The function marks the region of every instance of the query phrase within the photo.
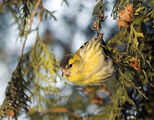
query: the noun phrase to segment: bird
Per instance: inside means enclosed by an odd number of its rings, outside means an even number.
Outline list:
[[[107,48],[103,39],[93,38],[95,37],[93,37],[81,46],[75,53],[69,54],[63,57],[61,61],[60,66],[62,70],[62,76],[72,83],[79,85],[99,85],[104,82],[108,80],[108,78],[110,78],[115,71],[113,60],[110,53]]]

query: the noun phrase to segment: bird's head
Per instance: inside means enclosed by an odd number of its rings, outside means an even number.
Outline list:
[[[80,69],[78,68],[80,67],[82,62],[81,63],[81,59],[79,55],[75,54],[71,54],[64,56],[61,61],[60,66],[62,69],[62,76],[68,78],[72,76],[73,75],[78,73]]]

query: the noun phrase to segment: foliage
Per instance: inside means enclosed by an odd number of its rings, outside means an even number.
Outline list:
[[[147,49],[140,44],[144,44],[149,41],[147,40],[147,36],[150,37],[150,41],[154,40],[153,39],[153,36],[146,31],[141,25],[146,23],[146,19],[149,18],[149,22],[152,21],[152,13],[150,17],[147,11],[152,11],[151,2],[150,2],[145,5],[140,1],[138,2],[131,2],[134,4],[135,14],[134,19],[130,24],[130,28],[126,29],[121,28],[120,32],[115,35],[112,39],[108,41],[108,45],[111,47],[115,46],[114,47],[109,49],[113,51],[113,55],[115,55],[116,61],[118,66],[119,78],[120,81],[122,86],[127,90],[128,98],[126,95],[126,101],[124,102],[129,102],[133,104],[136,104],[136,107],[131,107],[133,108],[129,111],[137,111],[140,109],[144,110],[143,104],[141,104],[141,100],[143,103],[144,99],[140,96],[137,101],[136,99],[138,99],[131,96],[135,92],[137,95],[138,93],[145,98],[148,99],[146,96],[149,89],[149,82],[153,81],[153,77],[154,77],[152,66],[150,65],[150,61],[152,61],[152,58],[153,54],[151,54],[152,49],[143,54],[143,50]],[[131,3],[128,1],[124,3],[121,1],[114,5],[113,12],[113,14],[116,18],[119,10],[123,8],[121,8],[124,4],[124,7],[127,3]],[[146,115],[141,115],[144,113],[140,113],[140,115],[130,115],[131,120],[132,119],[138,119],[142,116],[142,120]],[[128,113],[126,118],[125,114],[121,115],[126,119],[128,117]],[[123,107],[124,111],[128,108]],[[128,88],[131,89],[135,89],[133,90],[129,90],[128,92]],[[121,45],[123,49],[119,49]],[[132,59],[134,59],[134,61],[132,64]],[[132,109],[135,108],[136,110]],[[133,66],[134,70],[132,68]]]
[[[27,31],[29,26],[28,26],[31,21],[32,15],[33,15],[32,13],[38,0],[10,0],[12,1],[8,0],[4,0],[6,1],[2,1],[0,8],[1,12],[3,12],[7,11],[11,12],[12,15],[15,21],[13,22],[18,25],[19,35],[20,38],[24,37],[25,36],[26,36]],[[36,12],[35,17],[39,17],[39,20],[42,21],[42,19],[46,19],[53,18],[55,21],[56,19],[56,17],[52,14],[56,11],[52,11],[52,12],[47,10],[47,9],[43,7],[42,0],[41,3]],[[33,30],[37,29],[38,25],[37,27]]]
[[[8,116],[8,118],[13,117],[15,117],[16,120],[18,115],[19,115],[19,110],[20,112],[23,108],[27,113],[29,108],[29,107],[28,103],[30,102],[30,98],[29,97],[25,91],[29,91],[29,89],[27,87],[27,82],[25,81],[21,72],[22,68],[22,64],[20,63],[18,63],[18,65],[14,72],[13,72],[11,80],[8,84],[8,86],[5,93],[6,96],[1,107],[0,112],[0,116],[3,117]]]
[[[118,28],[121,30],[106,42],[106,47],[107,51],[113,58],[115,63],[116,69],[115,75],[111,79],[100,86],[77,86],[66,83],[59,74],[59,63],[56,59],[50,47],[42,41],[40,39],[38,31],[37,32],[35,44],[33,46],[26,54],[22,55],[28,34],[33,31],[31,28],[32,22],[34,17],[39,18],[39,22],[35,30],[38,30],[40,22],[44,19],[52,18],[56,20],[55,16],[53,16],[53,13],[44,8],[41,0],[21,0],[17,1],[15,0],[9,1],[7,0],[2,2],[0,7],[1,13],[8,9],[12,14],[18,26],[19,34],[20,38],[24,37],[25,38],[19,61],[6,90],[6,98],[1,106],[0,113],[0,117],[14,117],[17,119],[19,112],[23,109],[27,111],[30,119],[69,119],[73,120],[80,119],[110,120],[119,119],[137,119],[152,118],[152,108],[149,107],[149,102],[154,108],[152,101],[154,98],[150,96],[154,94],[148,92],[154,89],[153,82],[154,75],[153,62],[153,57],[154,53],[152,43],[153,45],[154,36],[153,23],[152,25],[154,14],[153,5],[154,5],[153,1],[149,1],[146,3],[141,0],[137,1],[131,0],[116,0],[113,7],[112,15],[114,19],[118,19],[119,13],[121,11],[127,12],[124,8],[129,4],[133,5],[134,10],[134,14],[132,18],[128,23],[127,28]],[[104,22],[106,18],[103,13],[105,6],[103,0],[96,0],[96,4],[93,11],[93,15],[96,19],[92,28],[92,29],[96,31],[98,39],[103,37],[102,28],[102,22]],[[93,104],[98,105],[96,113],[88,111],[88,107]],[[62,88],[57,88],[58,81],[65,84]],[[107,95],[107,99],[98,95],[100,91]],[[68,5],[67,0],[62,1]],[[28,104],[31,100],[32,105]]]
[[[48,97],[52,96],[58,92],[58,90],[56,87],[56,79],[60,76],[58,72],[59,68],[58,67],[58,63],[54,55],[51,51],[51,48],[43,43],[39,38],[37,34],[35,45],[34,43],[34,45],[29,52],[24,57],[24,66],[23,71],[25,76],[27,80],[32,80],[33,82],[30,81],[33,88],[32,92],[33,92],[32,98],[33,96],[34,100],[33,102],[37,102],[36,106],[34,106],[34,108],[41,109],[43,109],[43,104],[47,102],[49,104],[53,105],[53,104],[49,99],[48,101]]]

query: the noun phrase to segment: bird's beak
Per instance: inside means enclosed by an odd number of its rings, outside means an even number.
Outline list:
[[[67,78],[70,74],[70,73],[69,69],[62,68],[62,76],[65,77],[66,76]]]

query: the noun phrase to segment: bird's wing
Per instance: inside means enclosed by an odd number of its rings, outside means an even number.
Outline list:
[[[112,59],[108,56],[106,56],[105,50],[104,50],[106,46],[103,45],[101,40],[98,40],[94,38],[93,38],[87,42],[82,46],[81,47],[77,52],[81,57],[83,59],[84,65],[83,69],[83,73],[85,77],[85,79],[89,79],[90,81],[90,79],[95,82],[97,82],[93,80],[95,79],[100,80],[105,79],[111,75],[111,74],[108,73],[113,73],[114,68],[111,67],[113,67],[113,63]]]

